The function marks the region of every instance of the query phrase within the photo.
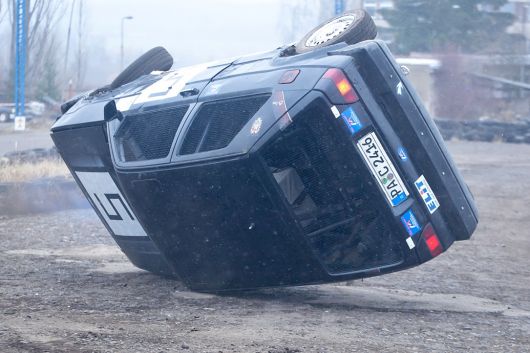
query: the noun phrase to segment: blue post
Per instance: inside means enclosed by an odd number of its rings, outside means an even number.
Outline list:
[[[26,0],[16,0],[15,17],[16,22],[15,45],[15,91],[15,116],[23,116],[25,112],[25,76],[26,54]]]
[[[344,11],[344,0],[335,0],[335,15],[339,15],[343,13]]]

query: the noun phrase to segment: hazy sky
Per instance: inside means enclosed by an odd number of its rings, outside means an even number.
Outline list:
[[[150,48],[162,45],[174,56],[174,67],[194,64],[273,49],[302,35],[316,24],[317,16],[307,16],[307,12],[318,11],[320,0],[119,0],[55,0],[63,4],[63,13],[56,29],[55,33],[59,42],[58,54],[62,61],[58,66],[64,72],[64,61],[71,4],[75,2],[67,70],[63,78],[74,81],[78,72],[83,72],[83,86],[88,89],[94,86],[109,83],[120,71],[120,37],[121,19],[126,16],[133,16],[132,20],[125,20],[125,66]],[[83,18],[81,48],[78,39],[79,3],[82,1],[83,7]],[[9,42],[7,19],[0,26],[0,42]],[[83,54],[81,57],[86,61],[81,67],[85,70],[78,70],[77,55],[80,48]],[[0,51],[0,63],[7,61],[8,50]],[[6,69],[0,66],[0,76],[7,74]],[[295,24],[295,27],[283,24],[286,22]],[[302,10],[295,4],[303,4]]]
[[[97,61],[107,62],[107,66],[114,66],[119,60],[121,17],[134,16],[132,20],[125,21],[125,61],[129,62],[153,46],[163,45],[174,56],[176,65],[185,65],[271,49],[282,44],[281,32],[278,28],[281,14],[281,0],[204,0],[200,1],[166,0],[84,0],[85,25],[84,38],[90,49],[90,54]],[[104,51],[111,56],[102,57]],[[74,18],[74,26],[77,19],[77,14]],[[69,16],[68,10],[65,19]]]

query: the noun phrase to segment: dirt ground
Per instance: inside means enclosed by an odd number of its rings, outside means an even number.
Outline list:
[[[53,142],[48,131],[53,121],[54,120],[46,119],[46,120],[31,121],[27,123],[27,130],[22,132],[17,132],[13,131],[13,123],[0,123],[0,157],[8,152],[16,151],[20,151],[37,148],[50,148],[53,146]]]
[[[164,279],[136,269],[125,260],[91,210],[65,212],[27,217],[0,218],[0,352],[271,352],[275,353],[318,352],[530,352],[530,194],[530,146],[522,145],[452,142],[450,148],[477,199],[481,214],[481,223],[472,240],[454,244],[447,252],[429,263],[407,271],[346,284],[263,290],[236,295],[211,295],[189,292],[179,281]]]

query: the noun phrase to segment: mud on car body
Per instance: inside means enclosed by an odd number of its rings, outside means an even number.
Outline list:
[[[355,11],[345,24],[331,19],[332,29],[304,38],[300,44],[246,57],[170,71],[153,71],[152,63],[164,70],[171,66],[163,48],[156,49],[154,59],[134,64],[133,79],[119,78],[119,82],[64,104],[63,113],[52,128],[52,137],[77,182],[120,248],[136,266],[158,274],[178,277],[192,289],[209,291],[333,282],[384,274],[418,265],[446,251],[454,241],[469,239],[479,221],[473,198],[445,148],[441,135],[384,43],[372,39],[371,22],[361,21]],[[351,39],[340,31],[360,24],[365,34]],[[325,33],[332,33],[331,39],[321,39]]]

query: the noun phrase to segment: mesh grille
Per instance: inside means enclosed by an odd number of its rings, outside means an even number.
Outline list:
[[[148,160],[164,158],[169,154],[174,137],[181,122],[188,109],[188,105],[169,109],[145,112],[138,114],[127,116],[119,128],[115,135],[116,140],[121,160],[127,162]]]
[[[226,147],[243,127],[256,113],[268,99],[271,95],[260,95],[241,98],[232,99],[204,104],[197,114],[186,136],[180,152],[181,155],[214,150]]]

